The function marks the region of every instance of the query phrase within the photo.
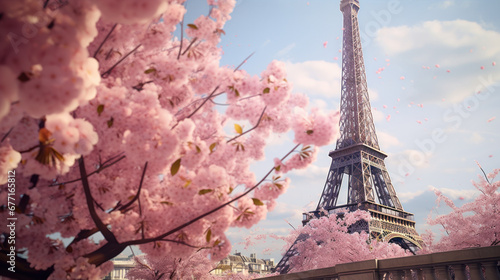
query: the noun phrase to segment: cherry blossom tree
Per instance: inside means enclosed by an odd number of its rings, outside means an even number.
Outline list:
[[[479,192],[474,201],[465,204],[459,207],[454,204],[452,200],[435,188],[438,206],[442,200],[452,210],[450,213],[434,217],[430,216],[428,222],[431,225],[438,225],[442,227],[442,232],[441,236],[437,236],[429,229],[426,234],[422,235],[426,246],[420,253],[429,253],[442,251],[457,250],[467,248],[492,246],[500,244],[500,181],[493,182],[500,171],[499,168],[484,176],[479,176],[479,182],[472,181],[472,183]]]
[[[230,227],[251,227],[273,209],[276,198],[288,188],[290,180],[281,176],[294,169],[304,168],[314,160],[319,146],[329,144],[337,135],[338,113],[307,112],[308,100],[304,94],[293,94],[282,63],[274,60],[259,76],[252,76],[240,68],[220,67],[221,50],[218,45],[225,24],[235,4],[235,0],[207,0],[211,11],[190,23],[184,22],[184,0],[42,0],[0,1],[0,33],[3,39],[0,43],[0,179],[1,219],[15,218],[15,229],[2,233],[0,275],[20,279],[99,279],[112,269],[111,259],[129,246],[136,245],[152,260],[167,256],[180,259],[188,257],[201,248],[204,256],[216,261],[226,256],[232,248],[224,232]],[[293,133],[294,143],[283,157],[275,160],[266,174],[257,176],[249,170],[252,164],[265,158],[264,149],[273,133]],[[180,39],[172,34],[180,27]]]
[[[284,248],[288,249],[297,240],[295,246],[297,254],[289,259],[289,264],[291,268],[291,273],[295,272],[328,267],[335,266],[336,264],[360,261],[377,258],[378,259],[391,258],[411,255],[411,253],[406,251],[396,244],[374,240],[371,240],[368,232],[350,232],[350,227],[354,226],[358,223],[366,223],[370,221],[371,217],[367,211],[358,210],[353,212],[348,212],[342,215],[331,214],[310,220],[308,224],[295,230],[286,238],[287,244]]]

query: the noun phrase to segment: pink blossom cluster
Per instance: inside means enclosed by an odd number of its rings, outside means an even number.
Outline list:
[[[479,182],[472,181],[473,185],[479,192],[473,201],[457,207],[454,202],[437,189],[434,190],[437,197],[437,205],[442,201],[453,211],[447,214],[439,215],[435,217],[429,216],[428,223],[435,226],[440,226],[442,230],[441,234],[437,236],[430,229],[422,236],[426,245],[420,253],[428,253],[453,250],[457,250],[474,247],[486,247],[500,244],[500,210],[498,206],[500,205],[500,181],[493,182],[500,171],[500,169],[496,169],[485,176],[479,176]]]
[[[302,94],[292,94],[283,63],[274,60],[258,78],[242,70],[220,66],[221,50],[218,46],[224,27],[235,4],[234,0],[209,0],[212,9],[209,16],[201,16],[192,23],[182,22],[185,11],[184,0],[80,1],[43,1],[22,0],[0,2],[0,31],[11,36],[0,44],[3,55],[0,59],[0,137],[0,177],[15,168],[18,215],[16,240],[28,250],[26,273],[36,275],[50,272],[50,279],[98,279],[111,270],[110,260],[128,242],[135,242],[153,261],[167,255],[187,259],[199,247],[203,256],[215,262],[230,253],[231,245],[224,232],[230,227],[252,227],[274,208],[276,198],[285,192],[290,184],[289,179],[275,177],[292,169],[305,168],[314,161],[319,146],[328,144],[336,137],[338,117],[316,111],[311,114],[304,112],[309,100]],[[291,154],[280,160],[281,169],[270,164],[273,181],[269,183],[250,170],[251,165],[265,158],[265,148],[272,133],[287,133],[294,130],[297,150],[290,142]],[[181,23],[185,32],[180,39],[172,35]],[[215,97],[228,104],[225,111],[214,102]],[[7,202],[5,185],[1,185],[0,199]],[[95,243],[92,236],[99,232],[106,238]],[[5,219],[8,211],[0,212],[0,218]],[[239,123],[240,130],[227,129]],[[66,237],[72,244],[61,242]]]
[[[293,272],[329,267],[342,263],[353,262],[377,258],[378,259],[406,256],[411,254],[397,245],[379,241],[371,240],[369,234],[365,232],[348,233],[349,227],[359,221],[363,220],[369,222],[371,218],[369,213],[365,211],[357,210],[358,211],[345,213],[343,217],[335,216],[337,215],[324,216],[318,219],[312,219],[306,226],[296,229],[287,239],[288,243],[285,247],[286,250],[293,244],[298,236],[302,234],[308,237],[296,243],[297,255],[288,259]]]
[[[0,145],[0,170],[5,171],[0,174],[0,184],[4,184],[7,183],[8,175],[9,175],[7,171],[12,170],[13,170],[17,167],[19,162],[21,159],[21,154],[12,148],[12,146],[7,142],[6,142]]]

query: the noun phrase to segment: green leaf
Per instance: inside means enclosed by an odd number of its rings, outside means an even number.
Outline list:
[[[212,235],[211,229],[209,228],[206,235],[206,241],[207,243],[210,242],[211,238],[211,233]]]
[[[236,97],[239,97],[240,95],[239,91],[237,89],[233,90],[235,91]]]
[[[168,206],[172,206],[174,204],[172,203],[167,201],[163,201],[159,203],[164,204]]]
[[[114,122],[114,118],[112,116],[107,122],[108,129],[109,128],[111,128],[112,127]]]
[[[187,180],[183,187],[186,188],[192,183],[192,180]]]
[[[231,194],[234,189],[235,188],[229,187],[229,191],[228,194]]]
[[[314,131],[312,130],[308,130],[305,132],[309,135],[313,134]]]
[[[104,104],[100,104],[99,106],[98,104],[97,111],[99,117],[102,113],[104,109]]]
[[[259,206],[263,206],[264,204],[262,201],[256,198],[252,198],[254,205]]]
[[[263,91],[264,94],[266,94],[270,93],[270,88],[268,87],[266,87]]]
[[[283,185],[275,183],[274,185],[280,190],[282,189]]]
[[[203,195],[214,191],[211,189],[203,189],[198,192],[199,195]]]
[[[144,71],[145,74],[149,74],[158,72],[157,71],[156,68],[152,67],[153,68],[150,68]]]
[[[188,27],[193,29],[198,30],[198,27],[194,24],[187,24]]]
[[[200,153],[201,152],[201,148],[200,150],[199,146],[196,145],[196,149],[197,153]]]
[[[275,167],[275,170],[279,172],[281,168],[281,165],[279,165]]]
[[[235,131],[239,134],[242,134],[243,132],[242,127],[240,125],[236,124],[234,124]]]
[[[210,152],[211,154],[213,152],[218,144],[216,141],[215,143],[213,143],[209,146]]]
[[[171,169],[171,175],[174,176],[179,171],[181,163],[181,158],[178,159],[172,164]]]
[[[214,247],[218,246],[221,242],[220,238],[219,240],[218,238],[214,243],[213,247],[214,245]]]

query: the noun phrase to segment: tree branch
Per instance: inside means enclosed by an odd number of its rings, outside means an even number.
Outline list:
[[[183,18],[181,22],[180,21],[181,29],[180,34],[181,34],[179,50],[177,58],[177,60],[179,60],[181,55],[183,42],[183,32],[184,34],[183,30],[184,16],[183,17]]]
[[[116,24],[115,23],[104,39],[101,43],[96,50],[93,55],[93,56],[95,59],[98,53],[101,49],[104,44],[108,39],[116,27],[118,25]]]
[[[94,200],[91,194],[90,187],[84,161],[83,155],[79,160],[79,166],[81,177],[81,179],[86,199],[88,209],[91,217],[93,221],[96,225],[99,230],[103,235],[108,242],[108,243],[119,243],[114,235],[106,226],[99,217],[96,212],[94,204]]]
[[[139,199],[140,194],[143,184],[143,182],[147,168],[148,164],[148,162],[146,162],[144,166],[138,190],[136,194],[133,199],[126,204],[124,205],[119,208],[120,211],[125,212],[129,206],[131,206],[135,201]],[[139,206],[140,216],[142,216],[142,210],[140,206],[140,200],[139,202]]]
[[[266,105],[263,110],[256,125],[250,129],[234,137],[226,142],[227,143],[228,143],[235,140],[240,137],[250,132],[258,127],[261,122],[262,119],[264,115],[265,111],[267,107]]]
[[[103,163],[99,167],[98,169],[86,175],[89,177],[104,170],[105,169],[117,163],[125,158],[126,156],[124,155],[120,157],[115,161],[110,163],[111,164],[107,164],[107,162],[111,161],[118,157],[120,155],[117,155],[107,160]],[[72,183],[82,180],[83,179],[80,178],[76,179],[60,183],[54,183],[48,186],[57,186]]]
[[[14,127],[11,127],[7,133],[3,136],[0,142],[0,143],[4,142],[4,141],[12,131]]]
[[[247,60],[255,54],[255,52],[253,52],[246,58],[245,59],[245,60],[240,63],[235,69],[234,72],[236,72],[243,64],[247,62]]]
[[[195,37],[190,43],[184,52],[182,52],[182,55],[184,55],[192,46],[197,40],[199,38]]]
[[[142,44],[138,44],[133,50],[128,53],[117,62],[110,68],[102,74],[101,75],[102,78],[107,78],[115,67],[118,65],[130,55],[136,51]]]

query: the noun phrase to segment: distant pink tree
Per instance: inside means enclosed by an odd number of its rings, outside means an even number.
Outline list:
[[[411,254],[396,244],[389,243],[375,240],[371,240],[368,232],[348,232],[350,227],[361,221],[369,222],[371,218],[370,213],[360,210],[353,212],[347,212],[342,217],[334,214],[316,219],[312,219],[308,224],[293,231],[291,235],[287,237],[287,244],[287,250],[300,235],[307,237],[296,243],[297,254],[289,259],[290,268],[292,268],[290,272],[295,272],[321,268],[335,266],[336,264],[360,261],[377,258],[378,259],[406,256]]]
[[[420,253],[427,253],[462,249],[473,247],[481,247],[492,246],[500,244],[500,181],[494,182],[493,181],[500,171],[500,169],[495,169],[494,171],[484,176],[479,176],[479,182],[472,181],[472,183],[479,192],[474,201],[465,204],[460,207],[456,206],[450,198],[446,197],[443,193],[436,189],[437,201],[438,206],[442,200],[452,211],[448,214],[440,215],[434,218],[430,216],[428,222],[431,225],[438,225],[442,227],[442,232],[441,236],[436,236],[432,231],[428,230],[427,233],[422,235],[426,246]]]
[[[203,252],[200,250],[184,258],[178,258],[170,256],[165,256],[157,258],[152,258],[146,255],[135,257],[135,265],[127,274],[127,278],[133,280],[165,280],[169,279],[176,280],[190,279],[203,280],[225,280],[248,280],[256,278],[263,275],[243,273],[235,273],[231,271],[226,271],[218,275],[209,273],[217,268],[218,263],[207,258]]]
[[[80,0],[70,1],[48,0],[0,1],[0,171],[0,220],[15,216],[15,244],[6,243],[10,234],[6,228],[1,229],[4,243],[0,249],[0,275],[22,279],[99,279],[113,268],[110,260],[129,246],[136,245],[152,260],[168,256],[179,259],[189,257],[199,248],[214,261],[224,258],[232,248],[224,232],[231,227],[250,227],[260,221],[274,207],[276,198],[287,190],[290,180],[279,177],[290,170],[307,167],[314,159],[319,146],[328,144],[336,137],[338,116],[332,113],[307,112],[308,100],[304,94],[292,94],[283,63],[274,60],[259,76],[253,76],[238,67],[221,66],[220,37],[225,34],[224,27],[235,4],[235,0],[207,0],[211,11],[191,22],[184,22],[184,0]],[[267,173],[257,176],[250,169],[251,165],[265,158],[265,149],[274,133],[293,133],[294,144],[270,165]],[[179,28],[180,39],[174,36],[174,31]]]
[[[152,258],[146,255],[135,257],[135,266],[127,274],[127,278],[133,280],[155,280],[178,279],[207,279],[204,277],[208,277],[209,273],[215,266],[214,262],[209,259],[200,251],[184,258],[178,258],[168,255],[160,257]]]

